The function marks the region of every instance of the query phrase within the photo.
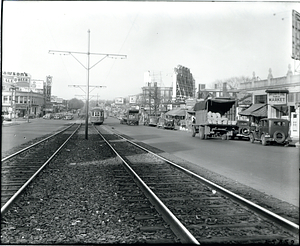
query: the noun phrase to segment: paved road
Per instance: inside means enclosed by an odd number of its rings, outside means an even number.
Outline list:
[[[49,133],[55,132],[60,130],[67,126],[72,121],[60,120],[47,120],[40,118],[30,119],[28,124],[27,119],[20,119],[16,121],[9,122],[5,122],[2,124],[1,145],[1,153],[2,153],[14,147],[25,143],[31,140]]]
[[[197,137],[193,138],[189,132],[158,129],[154,127],[121,125],[117,119],[109,117],[105,122],[105,124],[133,138],[146,143],[169,153],[180,158],[237,181],[281,200],[286,201],[294,205],[299,206],[299,148],[292,147],[270,146],[263,146],[259,143],[252,144],[247,141],[223,141],[219,139],[201,140]],[[14,147],[30,140],[48,133],[55,132],[64,127],[73,121],[33,119],[30,123],[22,122],[22,124],[10,126],[2,126],[2,152],[6,151]]]
[[[112,126],[117,130],[133,138],[148,144],[172,154],[190,162],[227,177],[284,201],[288,202],[299,207],[299,148],[292,147],[272,146],[262,146],[259,142],[252,144],[248,141],[235,140],[225,141],[218,139],[200,140],[197,136],[193,138],[189,132],[177,131],[158,129],[154,127],[121,125],[118,121],[109,117],[105,124]]]

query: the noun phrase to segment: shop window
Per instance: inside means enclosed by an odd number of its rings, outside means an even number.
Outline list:
[[[254,99],[254,103],[257,104],[266,104],[267,102],[267,95],[255,95]]]

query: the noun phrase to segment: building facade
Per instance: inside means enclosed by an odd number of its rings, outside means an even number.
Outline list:
[[[145,109],[145,110],[151,114],[159,114],[159,112],[164,112],[171,108],[172,102],[172,87],[158,87],[156,82],[153,83],[148,83],[146,86],[142,87],[142,93],[140,96],[140,107]]]
[[[51,100],[51,83],[45,82],[42,80],[36,80],[32,79],[30,74],[26,73],[12,72],[2,72],[2,114],[7,115],[10,119],[20,117],[31,114],[37,116],[41,116],[45,114],[46,106],[52,109]],[[46,79],[47,81],[49,76],[52,79],[52,77],[47,75]]]
[[[277,78],[273,78],[271,69],[269,70],[269,74],[267,79],[263,80],[258,80],[254,74],[252,81],[245,82],[240,84],[240,90],[245,91],[252,95],[252,103],[257,104],[259,103],[268,105],[268,117],[273,117],[280,118],[285,115],[289,120],[291,117],[291,113],[296,112],[300,105],[300,75],[293,75],[291,71],[289,66],[288,72],[286,76]]]

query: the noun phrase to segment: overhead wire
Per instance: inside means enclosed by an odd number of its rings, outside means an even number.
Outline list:
[[[56,43],[52,32],[48,24],[47,20],[45,20],[46,25],[50,33],[50,35],[54,44],[57,49],[58,47]],[[60,56],[61,62],[62,60],[63,65],[67,72],[68,77],[72,85],[73,83],[73,82],[67,67],[65,63],[63,58]]]
[[[137,13],[133,22],[132,23],[132,24],[123,42],[119,50],[119,54],[123,48],[124,44],[125,44],[134,25],[139,14],[140,13]],[[112,65],[111,66],[105,80],[106,82],[109,76],[116,61],[114,60]]]

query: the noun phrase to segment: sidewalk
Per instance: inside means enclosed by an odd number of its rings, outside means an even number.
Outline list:
[[[24,123],[30,123],[33,122],[31,121],[36,119],[30,119],[29,118],[29,122],[28,121],[27,119],[21,118],[16,118],[18,119],[13,119],[10,121],[6,121],[5,119],[2,123],[2,126],[6,126],[19,125]]]
[[[299,136],[298,138],[293,137],[295,138],[292,138],[292,140],[289,144],[289,146],[291,146],[295,147],[300,148],[299,140]]]

